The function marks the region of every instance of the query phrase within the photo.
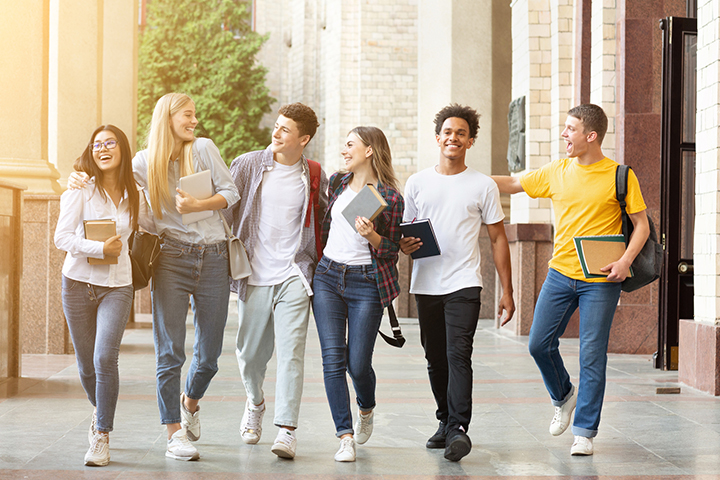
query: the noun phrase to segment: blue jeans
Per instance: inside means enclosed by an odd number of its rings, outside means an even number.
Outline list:
[[[134,293],[132,285],[112,288],[79,282],[62,276],[62,297],[63,309],[75,351],[81,382],[91,404],[97,408],[97,430],[104,432],[112,431],[119,389],[118,359],[120,346],[124,330],[130,314]]]
[[[529,349],[542,375],[544,383],[555,406],[563,406],[573,387],[559,351],[559,338],[563,334],[574,311],[579,308],[580,321],[579,328],[579,357],[580,367],[577,403],[572,429],[573,434],[586,437],[596,437],[600,419],[606,380],[607,352],[610,330],[621,290],[621,283],[591,283],[569,278],[550,268],[536,304],[529,339]]]
[[[372,265],[352,266],[334,262],[323,256],[315,272],[313,284],[313,310],[321,346],[325,389],[338,437],[353,431],[349,391],[346,378],[347,371],[353,382],[357,404],[361,410],[366,412],[375,408],[375,395],[376,379],[372,364],[372,357],[376,338],[382,318],[383,309],[378,292],[375,272]]]
[[[217,362],[222,350],[223,335],[227,317],[230,287],[227,246],[225,242],[214,244],[189,244],[165,237],[161,249],[161,254],[156,262],[152,284],[153,329],[156,357],[157,396],[162,424],[181,423],[180,394],[181,370],[186,358],[185,353],[186,319],[190,296],[194,317],[195,337],[192,360],[187,373],[184,393],[188,398],[198,400],[202,398],[218,368]]]
[[[248,399],[255,405],[260,405],[264,400],[263,386],[268,364],[276,344],[277,369],[275,395],[275,411],[274,424],[278,426],[297,427],[304,380],[304,357],[310,309],[310,298],[300,276],[294,276],[277,285],[269,286],[256,286],[248,285],[245,302],[238,299],[238,332],[236,340],[236,354],[241,375]]]

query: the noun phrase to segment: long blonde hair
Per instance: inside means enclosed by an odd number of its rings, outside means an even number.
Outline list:
[[[169,93],[159,99],[154,110],[147,140],[148,152],[148,170],[147,174],[150,202],[153,207],[153,214],[158,218],[162,219],[162,211],[164,207],[174,208],[173,195],[170,190],[171,186],[168,183],[168,172],[169,164],[175,143],[171,122],[171,117],[185,106],[188,102],[192,102],[191,98],[185,94],[179,93]],[[183,142],[179,157],[181,177],[194,173],[192,149],[193,141]]]
[[[392,187],[398,191],[398,184],[392,164],[391,151],[387,140],[382,130],[376,127],[368,126],[359,126],[349,131],[358,137],[365,146],[370,146],[372,149],[371,165],[380,182],[381,183]]]

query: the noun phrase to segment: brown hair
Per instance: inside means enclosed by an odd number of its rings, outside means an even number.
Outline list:
[[[348,133],[355,134],[365,146],[371,147],[372,151],[371,163],[373,170],[382,184],[388,185],[398,190],[397,180],[392,165],[391,151],[386,137],[383,132],[379,128],[371,126],[357,126]]]
[[[319,125],[317,117],[314,111],[309,107],[301,103],[292,103],[281,107],[278,111],[279,114],[293,120],[297,125],[301,136],[304,135],[309,135],[311,140],[316,132]]]
[[[599,144],[601,144],[607,131],[608,125],[608,119],[602,108],[593,104],[583,104],[570,109],[567,113],[568,115],[576,118],[582,121],[583,125],[584,133],[596,132]]]

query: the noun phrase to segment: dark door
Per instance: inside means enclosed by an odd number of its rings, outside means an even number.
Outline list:
[[[697,24],[694,18],[669,17],[662,21],[663,33],[662,110],[662,147],[661,208],[660,231],[665,253],[664,269],[660,279],[658,345],[655,367],[667,370],[677,370],[679,319],[693,319],[693,242],[695,211],[695,126],[696,104],[696,48]]]

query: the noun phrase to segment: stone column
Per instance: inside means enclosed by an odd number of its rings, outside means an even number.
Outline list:
[[[551,90],[551,126],[550,131],[551,159],[566,157],[565,143],[561,136],[568,111],[572,106],[573,92],[573,0],[551,0]]]
[[[603,152],[608,158],[615,159],[615,135],[616,95],[615,91],[616,83],[616,0],[592,1],[591,35],[592,39],[591,62],[591,85],[590,102],[603,108],[608,118],[608,129],[603,142]]]
[[[0,30],[0,43],[4,46],[0,51],[0,64],[4,73],[0,77],[0,104],[2,108],[0,115],[0,177],[12,182],[27,186],[27,193],[60,194],[61,188],[57,181],[60,175],[54,166],[48,162],[48,111],[48,70],[47,65],[49,42],[47,26],[49,21],[49,0],[30,0],[21,2],[4,2],[0,10],[3,26]]]
[[[714,0],[698,0],[697,71],[696,175],[696,213],[694,247],[695,283],[694,320],[681,320],[679,334],[679,378],[681,382],[714,395],[720,395],[720,254],[718,247],[720,243],[720,207],[717,202],[720,189],[720,107],[719,103],[720,81],[719,65],[720,51],[720,21],[718,17],[717,4]]]
[[[526,140],[526,171],[535,170],[550,162],[551,158],[550,128],[551,124],[551,14],[549,0],[516,0],[512,5],[512,99],[525,96]],[[551,202],[547,199],[532,199],[523,193],[511,196],[512,223],[550,223],[552,217]]]

